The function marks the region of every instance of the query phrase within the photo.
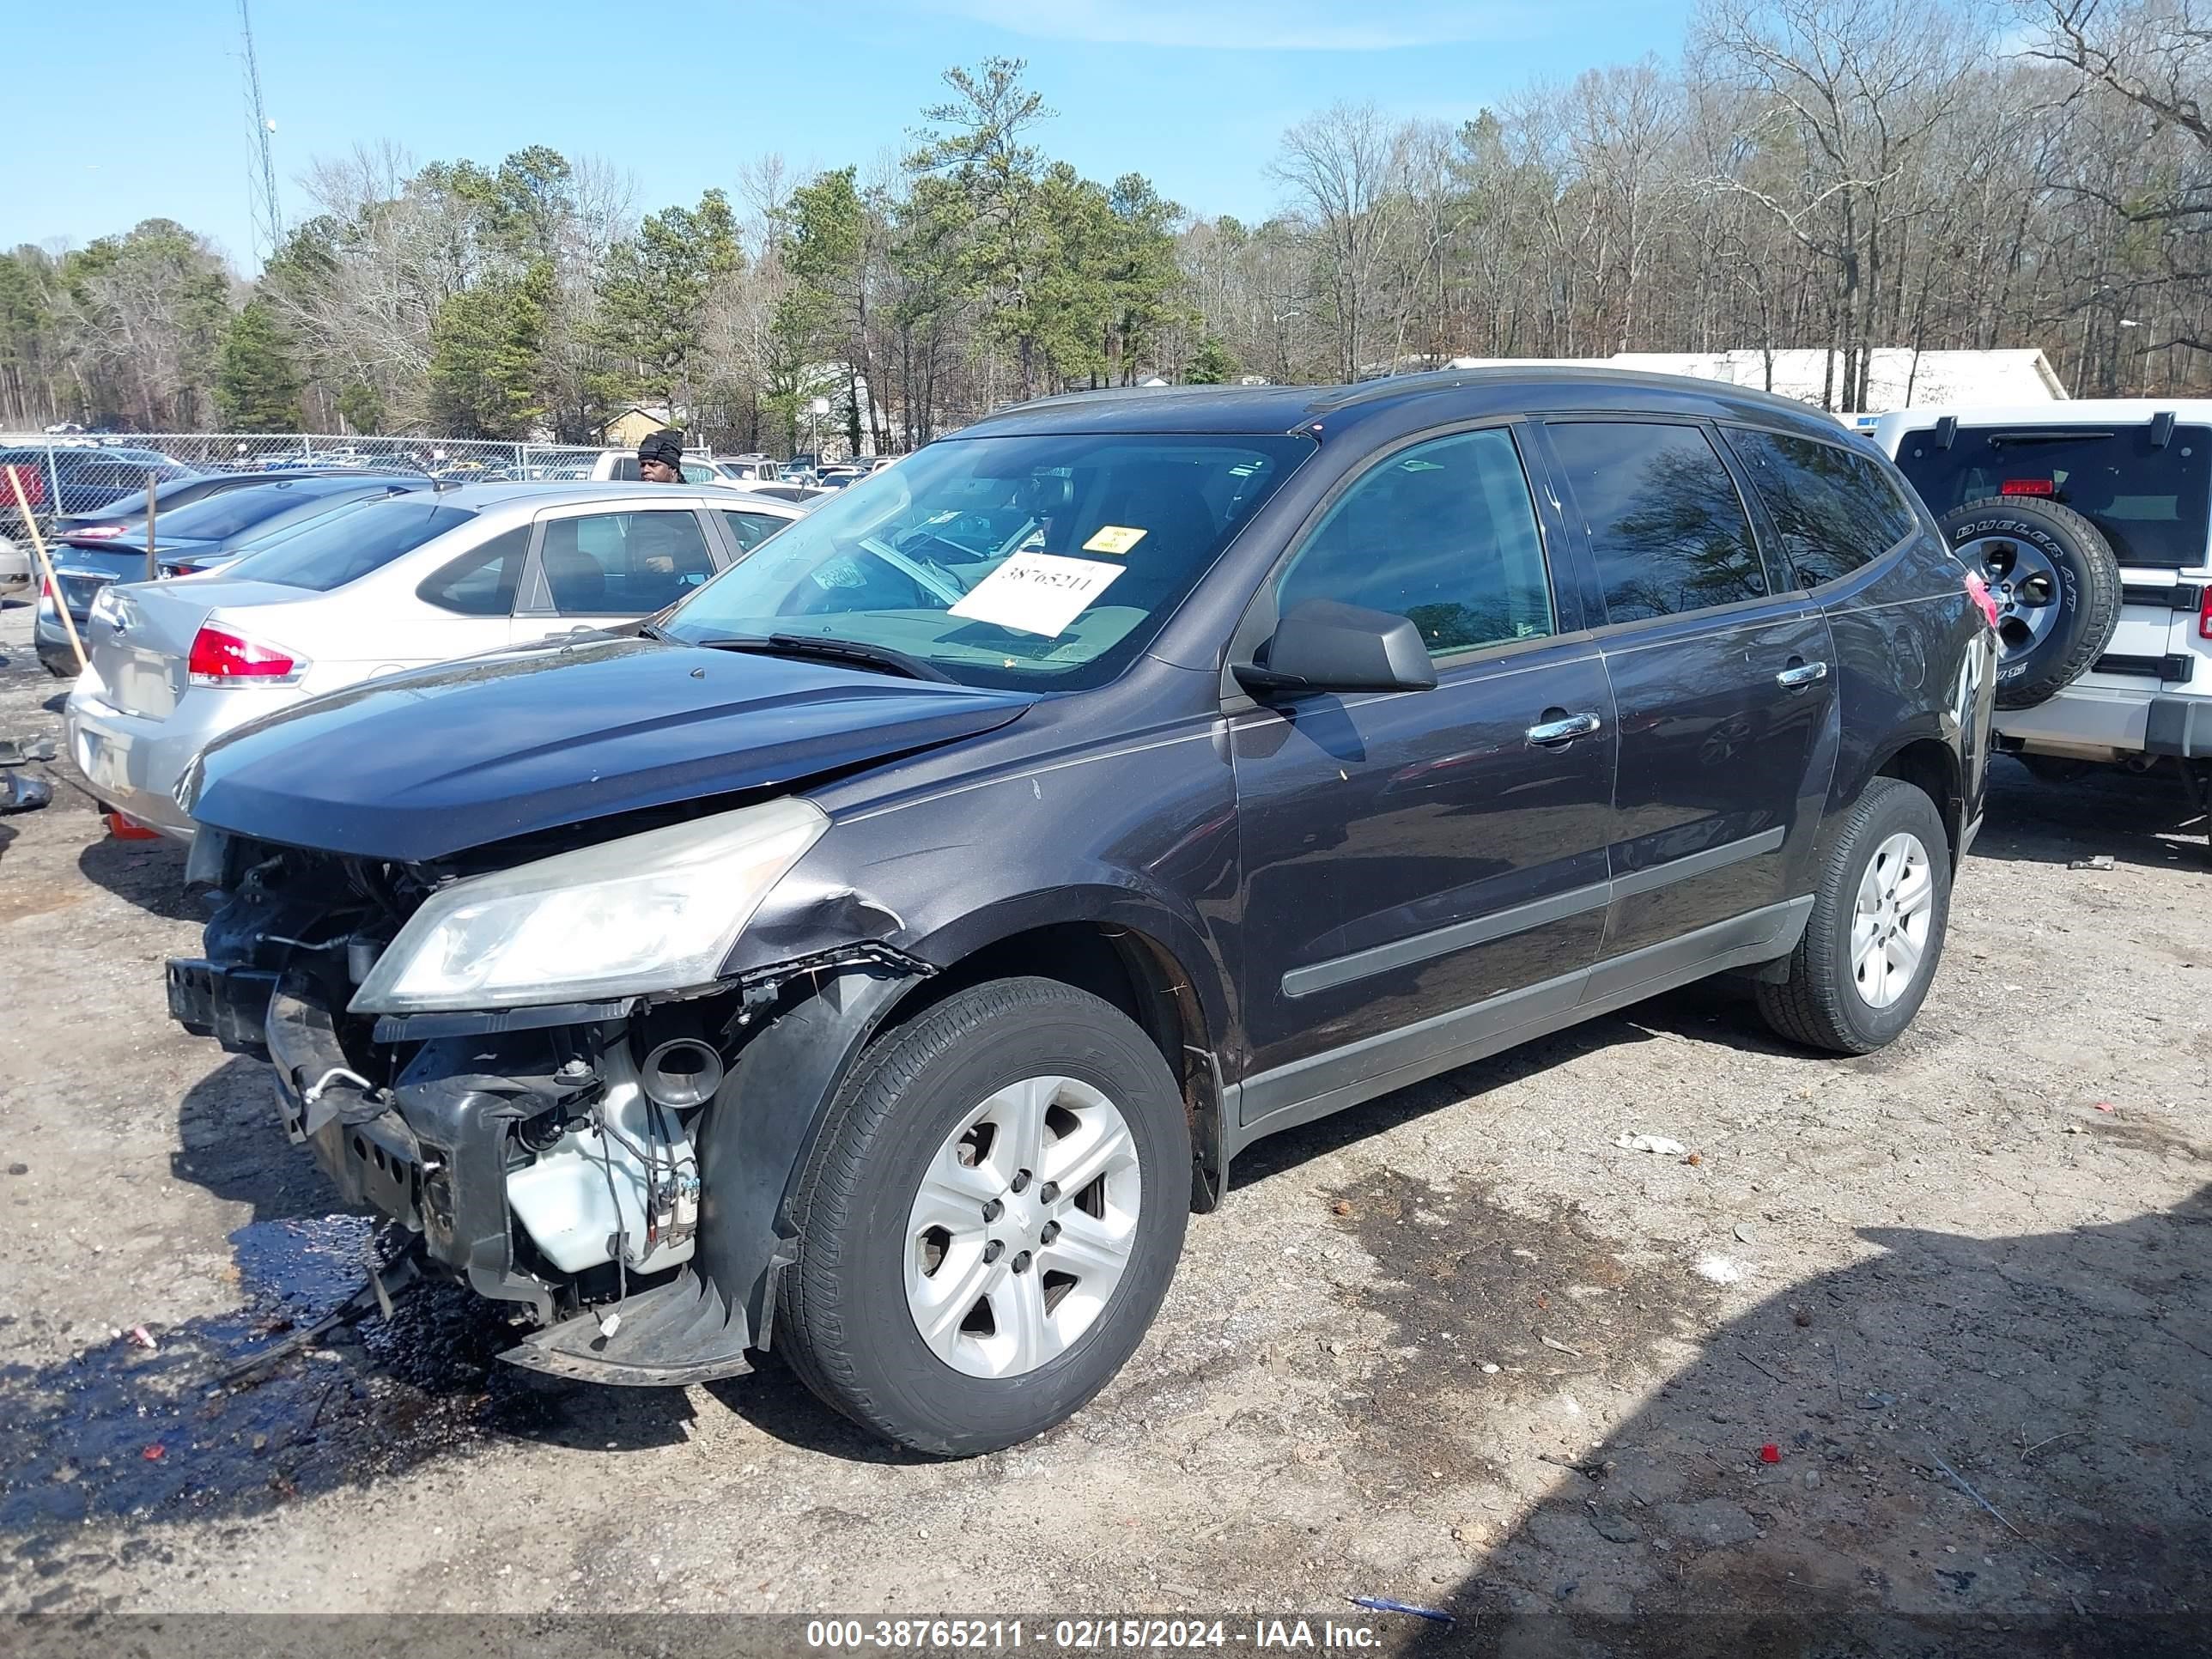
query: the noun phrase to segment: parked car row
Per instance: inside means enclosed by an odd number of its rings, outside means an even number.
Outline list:
[[[270,1062],[283,1124],[345,1197],[413,1233],[422,1261],[520,1316],[511,1361],[568,1377],[659,1387],[737,1374],[771,1348],[830,1406],[892,1442],[942,1456],[1009,1445],[1064,1421],[1130,1359],[1169,1289],[1191,1214],[1222,1205],[1237,1158],[1261,1139],[1709,974],[1741,975],[1778,1033],[1811,1051],[1865,1054],[1906,1028],[1939,969],[1954,871],[1979,829],[2005,613],[1887,458],[1814,410],[1739,387],[1602,371],[1480,369],[1333,388],[1200,388],[1054,398],[994,414],[811,507],[687,485],[482,484],[355,504],[208,575],[106,587],[89,618],[93,663],[70,697],[73,751],[102,795],[191,841],[187,876],[215,896],[202,955],[167,964],[170,1012],[186,1029]]]
[[[799,514],[787,503],[657,485],[481,484],[445,489],[374,480],[349,489],[331,487],[270,515],[257,496],[307,489],[309,481],[291,481],[217,499],[232,514],[207,531],[260,512],[260,533],[241,533],[198,558],[178,554],[191,579],[148,583],[62,572],[62,581],[94,583],[80,629],[89,659],[65,706],[71,758],[102,801],[143,824],[183,840],[192,833],[174,793],[193,758],[220,734],[363,680],[556,635],[630,623],[673,603]],[[165,562],[173,555],[164,517],[156,525]]]

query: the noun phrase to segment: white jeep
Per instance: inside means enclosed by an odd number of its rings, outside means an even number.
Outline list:
[[[1869,434],[1895,461],[1938,519],[1960,557],[1981,575],[1996,605],[2000,646],[1995,726],[2000,744],[2045,778],[2074,776],[2086,763],[2175,771],[2201,811],[2212,772],[2212,399],[2067,401],[2023,407],[1933,406],[1883,415]]]

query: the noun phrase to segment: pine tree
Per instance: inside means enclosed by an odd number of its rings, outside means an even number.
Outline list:
[[[293,361],[289,342],[268,305],[258,298],[247,303],[234,318],[221,346],[216,371],[216,398],[219,416],[229,429],[248,433],[297,432],[302,424],[300,400],[302,380]]]

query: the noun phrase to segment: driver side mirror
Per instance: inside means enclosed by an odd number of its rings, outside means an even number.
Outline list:
[[[1297,605],[1283,615],[1265,651],[1265,662],[1233,665],[1235,678],[1253,695],[1367,691],[1411,691],[1433,689],[1437,683],[1434,665],[1416,625],[1407,617],[1330,600],[1309,600]]]

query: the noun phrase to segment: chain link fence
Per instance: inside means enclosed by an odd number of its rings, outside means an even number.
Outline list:
[[[143,504],[150,477],[157,484],[206,474],[260,474],[352,470],[413,474],[459,483],[590,478],[605,448],[586,447],[413,437],[374,437],[324,434],[137,434],[124,436],[0,434],[0,469],[13,465],[31,515],[42,534],[52,535],[57,520]],[[0,540],[23,541],[23,511],[4,471],[0,471]]]

